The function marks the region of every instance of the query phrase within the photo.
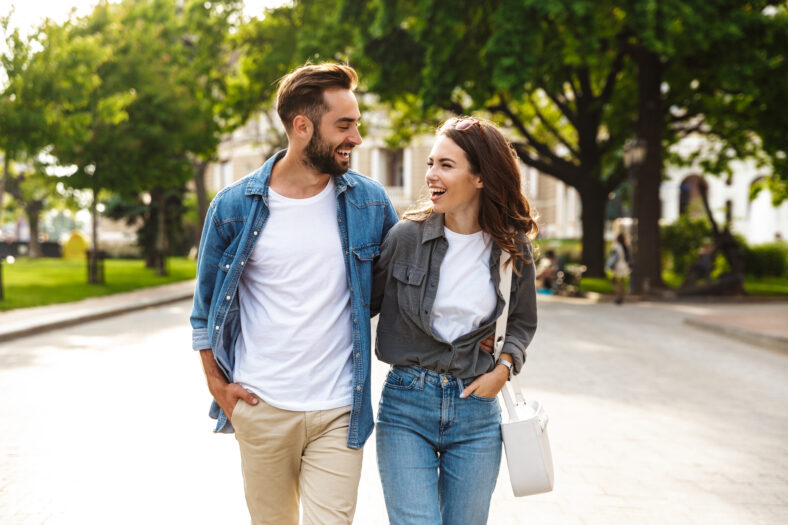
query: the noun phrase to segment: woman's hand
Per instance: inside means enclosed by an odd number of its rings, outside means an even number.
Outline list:
[[[461,398],[466,398],[468,395],[473,394],[480,397],[493,398],[499,393],[509,378],[509,371],[507,367],[499,364],[490,372],[480,376],[464,389],[460,395]]]

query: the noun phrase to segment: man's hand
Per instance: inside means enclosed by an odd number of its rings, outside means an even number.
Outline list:
[[[211,349],[205,349],[200,351],[201,358],[207,381],[209,390],[212,396],[225,414],[229,420],[232,418],[232,413],[239,398],[250,404],[255,405],[258,401],[256,397],[237,383],[228,383],[226,379],[219,369],[214,357]]]
[[[468,395],[473,394],[480,397],[493,398],[501,391],[509,377],[509,370],[503,365],[497,365],[491,372],[481,375],[463,390],[460,397],[465,399]]]
[[[212,395],[228,418],[232,420],[232,414],[239,398],[252,405],[256,405],[258,401],[256,397],[237,383],[228,383],[225,381],[223,385],[217,385],[216,391],[209,385],[209,389]]]

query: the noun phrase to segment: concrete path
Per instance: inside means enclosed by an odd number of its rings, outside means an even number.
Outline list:
[[[788,355],[689,326],[683,321],[692,316],[732,314],[728,306],[644,303],[620,306],[544,297],[540,303],[540,325],[524,375],[518,376],[528,396],[541,400],[550,414],[549,428],[556,468],[556,489],[553,493],[520,499],[512,497],[504,466],[493,499],[490,524],[599,524],[782,524],[788,517]],[[0,524],[104,524],[247,523],[236,442],[231,436],[212,434],[206,413],[209,400],[198,358],[190,349],[188,300],[0,343]],[[376,469],[373,441],[367,446],[355,524],[387,524]],[[736,312],[758,315],[775,310],[773,305],[738,305]],[[378,396],[387,366],[377,363],[373,369],[373,395]]]

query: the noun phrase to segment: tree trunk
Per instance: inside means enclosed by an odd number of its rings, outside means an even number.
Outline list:
[[[167,276],[166,260],[168,244],[166,226],[166,192],[163,188],[158,188],[153,191],[158,201],[156,239],[156,274],[160,276]]]
[[[585,276],[592,277],[604,277],[604,235],[605,213],[607,201],[607,192],[600,186],[590,184],[581,188],[577,188],[581,201],[582,241],[582,262],[586,267]]]
[[[99,267],[98,221],[98,213],[97,206],[98,188],[94,178],[94,184],[92,190],[91,215],[91,248],[88,259],[88,282],[91,284],[104,284],[104,276]],[[94,172],[93,176],[95,179],[96,175]]]
[[[25,204],[25,213],[28,219],[30,239],[28,256],[31,258],[40,258],[42,254],[39,238],[40,214],[43,207],[43,202],[39,200],[35,200]]]
[[[638,66],[638,105],[639,117],[637,125],[637,136],[646,144],[646,154],[642,165],[633,167],[635,179],[633,200],[634,204],[634,214],[637,220],[636,235],[633,244],[635,254],[632,281],[632,291],[636,294],[649,294],[651,290],[664,287],[661,272],[659,219],[661,215],[660,189],[662,172],[662,145],[663,113],[661,87],[663,70],[658,55],[640,47],[634,55]]]
[[[0,232],[2,231],[2,227],[4,223],[4,196],[6,189],[7,185],[7,181],[9,177],[10,165],[10,156],[8,152],[4,152],[4,163],[3,170],[2,179],[0,179]]]
[[[196,232],[196,237],[194,241],[195,246],[199,246],[201,234],[204,226],[204,221],[207,214],[209,203],[208,201],[205,180],[205,174],[207,169],[208,163],[207,161],[199,161],[194,164],[195,168],[195,174],[194,178],[196,198],[197,198],[198,211],[199,227]]]

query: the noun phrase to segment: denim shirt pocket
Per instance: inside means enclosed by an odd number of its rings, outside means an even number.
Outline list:
[[[409,264],[403,263],[395,262],[393,266],[393,276],[397,283],[397,296],[400,310],[404,313],[409,314],[414,320],[419,319],[419,311],[421,303],[422,290],[422,286],[426,272],[425,270]]]
[[[365,307],[369,307],[370,303],[371,294],[373,261],[380,253],[380,243],[373,243],[357,248],[353,248],[352,251],[354,256],[358,279],[358,284],[360,288],[362,302]]]

